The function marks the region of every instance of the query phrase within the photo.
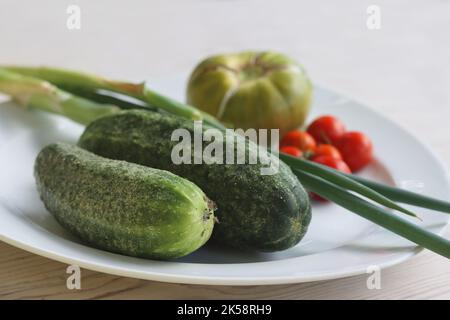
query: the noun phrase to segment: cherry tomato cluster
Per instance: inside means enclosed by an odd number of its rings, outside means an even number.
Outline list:
[[[333,116],[325,115],[316,119],[308,126],[306,131],[296,130],[290,131],[281,139],[280,146],[280,151],[296,157],[302,157],[346,173],[356,172],[367,166],[371,161],[373,157],[373,146],[371,141],[364,133],[356,131],[348,131],[342,121]],[[324,200],[316,195],[312,195],[312,197],[319,200]]]

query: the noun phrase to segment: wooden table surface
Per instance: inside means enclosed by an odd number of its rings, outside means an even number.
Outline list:
[[[256,0],[212,1],[195,0],[179,1],[133,1],[133,7],[104,0],[100,1],[76,0],[72,1],[46,0],[35,2],[20,0],[1,0],[0,21],[0,63],[56,65],[87,70],[119,78],[140,79],[189,71],[201,57],[214,53],[253,48],[280,50],[296,57],[306,66],[315,81],[367,103],[418,135],[431,146],[446,164],[450,166],[450,73],[448,32],[450,28],[450,1],[432,0],[426,2],[418,0],[376,1],[381,10],[381,30],[368,30],[366,9],[373,1],[348,0],[344,1],[321,1],[319,5],[308,1],[281,0],[260,2]],[[366,284],[368,275],[329,281],[293,285],[237,287],[167,284],[113,276],[82,269],[82,290],[67,290],[66,285],[66,265],[29,253],[0,242],[0,299],[32,298],[36,299],[119,298],[127,299],[220,298],[369,299],[450,299],[450,261],[427,251],[406,262],[382,271],[381,290],[368,290]],[[69,4],[78,4],[82,11],[82,29],[74,31],[66,28],[66,9]]]

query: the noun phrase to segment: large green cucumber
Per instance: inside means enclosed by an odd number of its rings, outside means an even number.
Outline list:
[[[260,163],[254,164],[174,164],[171,159],[172,148],[179,143],[171,140],[172,132],[176,129],[184,128],[193,135],[195,125],[192,121],[170,115],[159,114],[145,111],[125,111],[114,115],[101,118],[91,123],[85,130],[78,143],[82,147],[104,157],[123,160],[170,171],[194,182],[218,205],[216,215],[218,219],[212,238],[222,243],[243,249],[252,249],[262,251],[274,251],[286,249],[298,243],[304,236],[311,218],[311,209],[308,195],[289,167],[280,161],[278,173],[273,175],[261,175],[261,168],[266,166]],[[247,154],[255,154],[258,146],[250,141],[246,147]],[[227,137],[223,141],[225,151]],[[235,152],[238,144],[234,144]],[[233,140],[238,138],[234,135]]]
[[[60,224],[89,244],[98,248],[126,255],[157,259],[168,259],[180,257],[189,254],[204,244],[210,237],[214,225],[213,204],[195,184],[169,172],[122,161],[112,160],[97,156],[76,146],[59,143],[47,146],[39,154],[35,163],[35,175],[39,193],[46,207],[55,217]]]

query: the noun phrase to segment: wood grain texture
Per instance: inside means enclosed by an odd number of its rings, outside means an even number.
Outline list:
[[[450,264],[447,260],[429,252],[425,252],[405,263],[383,270],[381,274],[381,289],[368,290],[366,284],[368,275],[364,275],[330,281],[306,283],[293,285],[255,286],[240,287],[234,286],[210,286],[171,284],[127,278],[108,275],[83,269],[81,271],[81,290],[69,290],[66,286],[66,280],[68,276],[66,272],[67,265],[34,255],[8,245],[1,242],[0,247],[0,299],[450,299]]]
[[[32,4],[24,0],[3,0],[1,5],[9,10],[0,10],[0,64],[47,64],[87,70],[119,78],[143,79],[148,76],[160,76],[189,71],[201,57],[214,53],[253,48],[271,48],[291,54],[302,61],[315,81],[364,102],[419,135],[450,166],[450,75],[448,31],[450,27],[450,1],[432,0],[378,0],[382,15],[381,30],[373,31],[366,29],[366,10],[372,0],[316,1],[281,0],[273,1],[171,1],[157,0],[135,1],[132,7],[124,2],[78,0],[83,15],[82,29],[76,33],[65,28],[66,4],[58,0],[43,0]],[[218,299],[450,299],[450,262],[428,251],[406,262],[382,271],[381,290],[370,290],[366,288],[367,275],[329,281],[292,285],[236,287],[167,284],[113,276],[82,269],[82,290],[67,290],[66,285],[66,265],[22,251],[0,242],[0,299]],[[145,35],[135,31],[145,29]]]

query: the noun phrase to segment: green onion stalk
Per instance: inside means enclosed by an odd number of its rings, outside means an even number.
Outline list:
[[[81,95],[88,95],[97,93],[100,91],[107,91],[128,96],[134,98],[154,107],[162,109],[170,113],[193,120],[203,120],[205,123],[214,127],[224,129],[224,126],[214,117],[192,106],[181,103],[168,97],[162,95],[150,89],[146,82],[138,83],[134,83],[107,79],[96,75],[68,70],[56,68],[41,67],[37,68],[31,68],[15,66],[4,67],[5,70],[26,76],[42,79],[55,85],[64,90]]]
[[[8,71],[0,68],[0,91],[10,96],[19,104],[25,107],[31,107],[64,116],[82,124],[87,124],[95,119],[121,111],[120,107],[110,104],[100,104],[84,98],[76,96],[60,89],[48,82],[14,73]]]
[[[302,182],[306,188],[321,195],[323,197],[391,231],[419,245],[429,249],[449,259],[450,259],[450,241],[412,223],[399,217],[392,213],[368,202],[357,196],[349,192],[343,188],[324,179],[309,173],[294,169],[293,171]]]
[[[8,95],[25,107],[31,107],[61,115],[80,123],[86,124],[100,117],[116,113],[123,109],[141,108],[156,112],[166,112],[193,120],[201,120],[215,128],[224,129],[223,125],[214,117],[195,108],[162,95],[150,89],[146,83],[134,83],[112,80],[90,74],[56,68],[4,66],[0,68],[0,91]],[[392,209],[413,217],[418,217],[415,213],[401,206],[395,202],[403,203],[447,213],[450,213],[450,203],[401,189],[388,186],[349,174],[345,174],[317,163],[280,153],[281,160],[288,164],[307,189],[421,246],[450,259],[450,242],[444,238],[434,234],[394,214],[386,209]]]

